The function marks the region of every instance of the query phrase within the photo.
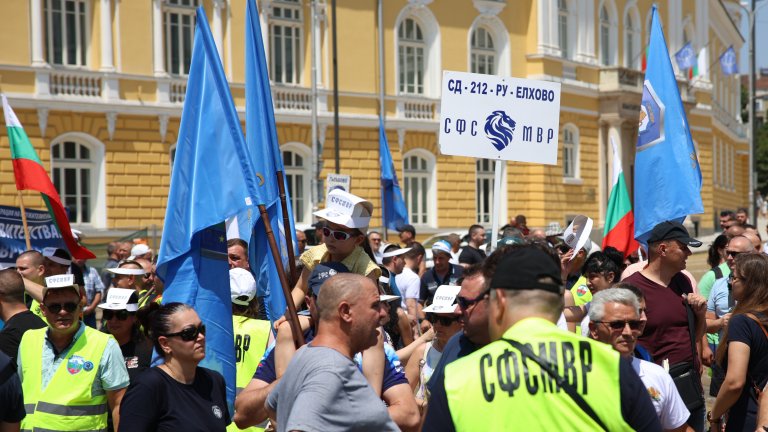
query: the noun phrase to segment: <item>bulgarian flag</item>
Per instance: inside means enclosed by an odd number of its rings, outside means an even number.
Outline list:
[[[613,247],[624,253],[625,258],[639,248],[639,244],[634,238],[634,219],[632,207],[623,173],[621,161],[618,154],[618,150],[613,138],[610,139],[613,150],[613,182],[606,213],[606,218],[602,248],[609,246]]]
[[[17,117],[9,105],[6,96],[2,94],[2,100],[6,123],[17,190],[34,190],[39,192],[67,247],[72,256],[77,259],[90,259],[97,258],[91,251],[81,246],[73,237],[67,215],[58,193],[55,188]]]

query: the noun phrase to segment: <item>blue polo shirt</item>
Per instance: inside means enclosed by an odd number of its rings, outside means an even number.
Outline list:
[[[461,276],[463,272],[463,267],[455,264],[449,264],[449,271],[445,277],[441,279],[435,270],[434,267],[425,272],[425,273],[421,278],[421,283],[419,301],[426,304],[431,302],[438,287],[442,285],[458,285],[458,280]]]

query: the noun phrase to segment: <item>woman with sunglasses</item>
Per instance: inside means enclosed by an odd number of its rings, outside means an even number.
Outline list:
[[[152,347],[150,342],[140,331],[136,316],[138,308],[138,294],[133,290],[113,287],[109,290],[106,301],[98,306],[102,311],[102,331],[112,335],[119,344],[128,372],[130,380],[133,383],[139,374],[150,367],[152,355]]]
[[[163,357],[164,363],[147,370],[132,382],[122,401],[120,413],[122,419],[120,431],[133,431],[142,432],[150,430],[159,431],[224,431],[231,421],[227,406],[224,380],[220,373],[197,366],[205,356],[205,326],[191,306],[180,303],[169,303],[161,306],[151,302],[148,307],[139,311],[138,318],[157,352]]]
[[[768,375],[768,256],[754,253],[743,253],[736,256],[731,274],[731,292],[736,303],[728,324],[725,328],[717,350],[716,361],[725,371],[725,377],[711,411],[707,416],[712,431],[720,431],[725,417],[725,431],[756,431],[757,402],[761,390],[766,384]]]

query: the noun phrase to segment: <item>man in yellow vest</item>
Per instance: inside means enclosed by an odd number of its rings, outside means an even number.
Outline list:
[[[80,320],[83,299],[80,288],[75,284],[73,275],[67,274],[47,277],[42,293],[41,309],[48,323],[48,328],[27,331],[22,338],[17,359],[19,375],[24,395],[24,403],[27,415],[21,425],[21,430],[94,431],[107,430],[107,410],[111,409],[115,431],[119,422],[119,405],[129,381],[127,370],[119,347],[113,337],[97,331],[84,325]]]
[[[558,430],[581,431],[657,431],[661,429],[650,399],[640,379],[626,362],[609,346],[559,329],[555,324],[563,307],[563,288],[558,257],[547,246],[535,244],[500,249],[499,253],[505,254],[490,279],[489,328],[491,343],[469,355],[447,365],[442,382],[435,383],[429,404],[430,415],[423,431],[507,430],[511,428],[530,431]]]

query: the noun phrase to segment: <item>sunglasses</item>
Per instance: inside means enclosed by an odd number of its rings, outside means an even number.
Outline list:
[[[178,332],[174,333],[166,334],[165,337],[173,337],[178,336],[184,341],[195,341],[199,334],[205,335],[206,329],[204,324],[200,324],[199,326],[195,327],[188,327]]]
[[[448,317],[435,315],[436,314],[427,314],[426,318],[430,323],[435,324],[439,323],[444,326],[449,326],[455,322],[459,320],[459,316]]]
[[[65,303],[57,303],[45,304],[46,308],[53,314],[57,314],[63,309],[68,313],[72,313],[78,308],[78,303],[72,302]]]
[[[342,241],[349,239],[353,234],[344,231],[340,231],[332,230],[326,227],[327,228],[323,228],[323,233],[324,237],[333,237],[335,240]]]
[[[745,252],[726,250],[726,255],[729,256],[733,257],[734,259],[741,254]]]
[[[643,324],[642,320],[619,320],[617,321],[597,321],[595,322],[605,324],[613,330],[623,330],[627,324],[631,330],[640,330]]]
[[[473,305],[483,300],[489,293],[489,291],[485,291],[478,296],[473,299],[468,299],[461,296],[457,296],[457,302],[460,310],[463,312],[470,308]]]
[[[116,310],[118,311],[110,310],[103,310],[102,315],[103,319],[107,321],[111,320],[112,318],[116,318],[121,321],[125,320],[132,314],[125,310]]]

